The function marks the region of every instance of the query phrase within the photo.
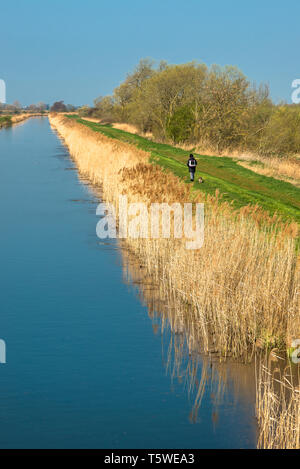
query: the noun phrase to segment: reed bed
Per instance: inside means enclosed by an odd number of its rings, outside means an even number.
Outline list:
[[[27,114],[23,113],[25,114],[21,114],[13,116],[12,115],[12,119],[11,120],[13,124],[19,123],[19,122],[23,121],[29,117],[30,117],[32,116]]]
[[[201,409],[202,399],[208,387],[214,406],[212,420],[217,419],[219,406],[224,403],[226,388],[230,388],[233,393],[234,399],[242,399],[255,408],[255,370],[252,364],[244,364],[231,360],[221,363],[217,354],[213,353],[206,354],[201,356],[201,362],[199,358],[199,351],[202,343],[198,343],[197,324],[190,319],[189,310],[184,302],[174,295],[171,289],[160,291],[157,284],[157,279],[150,275],[148,270],[141,262],[134,253],[129,250],[125,243],[120,244],[122,256],[124,282],[135,288],[140,301],[147,307],[148,315],[152,322],[153,332],[161,336],[163,361],[172,382],[176,381],[183,384],[188,394],[191,404],[190,421],[196,422]]]
[[[240,165],[260,174],[278,179],[284,180],[291,183],[300,188],[300,162],[299,158],[284,158],[286,159],[272,158],[253,157],[239,162]]]
[[[112,125],[114,128],[122,130],[130,133],[137,134],[143,137],[153,139],[153,134],[150,132],[140,132],[137,127],[131,124],[121,123],[113,123]]]
[[[34,117],[41,116],[44,114],[38,113],[23,113],[15,115],[0,116],[0,124],[0,128],[5,126],[9,126],[17,124],[24,121],[29,118]],[[1,120],[3,120],[3,122],[1,122]]]
[[[144,133],[139,131],[137,127],[131,124],[124,123],[120,123],[116,122],[111,124],[113,128],[114,128],[128,132],[133,134],[137,134],[144,137],[153,138],[153,133],[149,132]],[[83,119],[90,122],[99,123],[103,123],[106,121],[100,118],[87,117],[83,117]]]
[[[300,337],[299,292],[299,267],[295,246],[296,224],[283,224],[275,217],[270,217],[257,207],[245,207],[238,211],[220,200],[217,193],[215,197],[205,197],[201,194],[193,195],[188,186],[174,175],[149,162],[149,154],[129,144],[109,138],[61,115],[50,115],[50,122],[64,140],[82,175],[101,188],[104,200],[112,203],[118,208],[119,194],[126,194],[129,202],[145,202],[149,207],[152,202],[181,203],[193,201],[205,203],[205,240],[201,249],[193,251],[185,249],[185,239],[135,239],[127,238],[124,243],[140,259],[146,270],[155,280],[159,296],[167,300],[166,296],[171,295],[174,306],[173,327],[190,331],[190,348],[195,342],[205,353],[216,353],[221,360],[229,356],[250,362],[258,349],[266,349],[272,347],[289,348],[291,341]]]
[[[256,208],[246,207],[239,211],[233,211],[229,204],[221,204],[217,197],[209,197],[205,199],[199,194],[195,200],[205,202],[205,243],[199,251],[188,251],[185,247],[185,240],[167,239],[127,239],[126,241],[137,254],[143,257],[149,271],[157,270],[163,290],[165,284],[171,285],[174,292],[183,298],[193,312],[200,329],[204,335],[205,349],[214,348],[224,356],[233,355],[237,357],[251,358],[257,345],[283,345],[299,336],[299,308],[297,291],[299,286],[299,269],[296,264],[295,243],[292,234],[296,235],[295,225],[283,225],[273,229],[277,219],[270,219]],[[63,137],[81,172],[94,183],[101,184],[105,200],[117,204],[119,194],[126,194],[129,202],[143,202],[149,205],[153,202],[189,202],[192,196],[189,187],[172,174],[162,171],[159,167],[149,163],[149,155],[131,145],[108,138],[62,116],[51,116],[51,123]],[[275,223],[265,223],[264,230],[260,226],[264,220]]]
[[[283,368],[278,361],[280,358],[271,353],[267,363],[259,365],[258,369],[256,398],[257,402],[256,406],[258,419],[260,430],[258,442],[258,447],[262,449],[300,449],[300,404],[299,367],[292,366],[291,364]]]

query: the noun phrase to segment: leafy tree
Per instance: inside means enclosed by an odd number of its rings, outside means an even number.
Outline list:
[[[89,117],[93,114],[93,110],[90,106],[86,105],[79,107],[77,110],[78,115],[81,117]]]
[[[114,100],[112,96],[108,96],[104,97],[100,96],[94,101],[95,108],[93,114],[97,117],[106,121],[109,121],[114,120]]]
[[[144,83],[140,90],[136,94],[131,104],[131,110],[130,120],[135,123],[140,127],[148,123],[151,127],[151,129],[157,137],[167,139],[168,135],[168,130],[173,115],[178,107],[189,105],[193,106],[197,100],[200,93],[205,76],[206,70],[206,66],[193,63],[179,65],[169,66],[156,73]]]
[[[68,112],[72,112],[76,111],[76,107],[75,106],[71,104],[67,104],[66,107]]]
[[[63,101],[56,101],[58,102],[54,102],[50,109],[51,112],[66,112],[67,110],[67,108]]]
[[[231,66],[222,67],[215,65],[209,68],[204,64],[194,62],[178,65],[169,65],[162,60],[155,69],[154,62],[148,59],[142,59],[137,66],[115,90],[113,96],[100,97],[96,99],[93,114],[107,122],[120,121],[134,124],[142,132],[151,131],[155,138],[163,141],[184,142],[201,145],[222,153],[228,150],[248,150],[265,155],[283,155],[300,153],[299,131],[300,107],[284,105],[275,106],[270,99],[268,87],[264,86],[257,88],[250,83],[240,70]]]
[[[167,127],[167,134],[171,139],[175,143],[180,143],[188,141],[191,137],[193,132],[193,127],[195,123],[194,113],[193,112],[191,106],[186,105],[176,109],[171,118]]]
[[[155,73],[153,69],[154,63],[151,59],[141,59],[139,63],[131,74],[128,74],[124,82],[118,87],[114,91],[114,97],[120,120],[126,120],[128,117],[127,107],[133,100],[136,92],[141,89],[146,80],[148,80]]]
[[[266,156],[276,156],[283,157],[290,154],[293,155],[300,153],[300,105],[290,105],[282,104],[275,107],[272,113],[265,129],[260,138],[260,147],[259,149],[260,153]]]

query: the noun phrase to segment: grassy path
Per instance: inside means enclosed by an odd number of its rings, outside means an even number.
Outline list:
[[[277,212],[284,220],[294,220],[300,223],[300,189],[289,183],[259,174],[241,166],[234,159],[227,157],[218,157],[201,155],[194,153],[198,161],[197,174],[205,179],[205,184],[200,184],[196,180],[193,184],[193,189],[214,195],[217,188],[222,195],[222,199],[231,202],[237,208],[250,204],[258,204],[272,215]],[[139,148],[150,153],[150,159],[165,168],[169,169],[188,183],[189,177],[186,162],[188,158],[188,152],[170,145],[157,143],[137,135],[114,128],[109,125],[103,125],[81,119],[76,116],[67,116],[75,119],[82,124],[109,137],[135,145]]]

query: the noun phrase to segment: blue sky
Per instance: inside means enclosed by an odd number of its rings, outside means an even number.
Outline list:
[[[268,82],[274,101],[284,100],[291,102],[291,82],[300,76],[300,0],[283,1],[277,0],[253,0],[246,3],[239,0],[116,0],[112,1],[92,0],[14,0],[14,2],[0,2],[0,79],[5,79],[7,90],[7,102],[18,100],[25,105],[41,101],[48,103],[62,99],[67,103],[78,104],[92,104],[94,97],[110,94],[142,58],[149,57],[158,61],[163,59],[171,63],[182,63],[195,60],[208,64],[217,63],[223,65],[230,64],[238,66],[252,82]]]

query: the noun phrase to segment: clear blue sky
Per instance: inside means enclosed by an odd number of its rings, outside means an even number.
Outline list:
[[[251,81],[269,83],[273,99],[277,101],[283,99],[290,102],[291,82],[300,76],[300,0],[253,0],[246,3],[240,0],[116,0],[112,1],[94,0],[14,0],[0,3],[0,77],[6,81],[8,103],[18,99],[23,105],[43,101],[47,103],[63,99],[65,103],[80,104],[92,104],[94,98],[100,95],[110,94],[113,90],[135,66],[140,58],[149,57],[158,61],[163,59],[171,63],[181,63],[196,60],[207,63],[230,64],[238,66]]]

